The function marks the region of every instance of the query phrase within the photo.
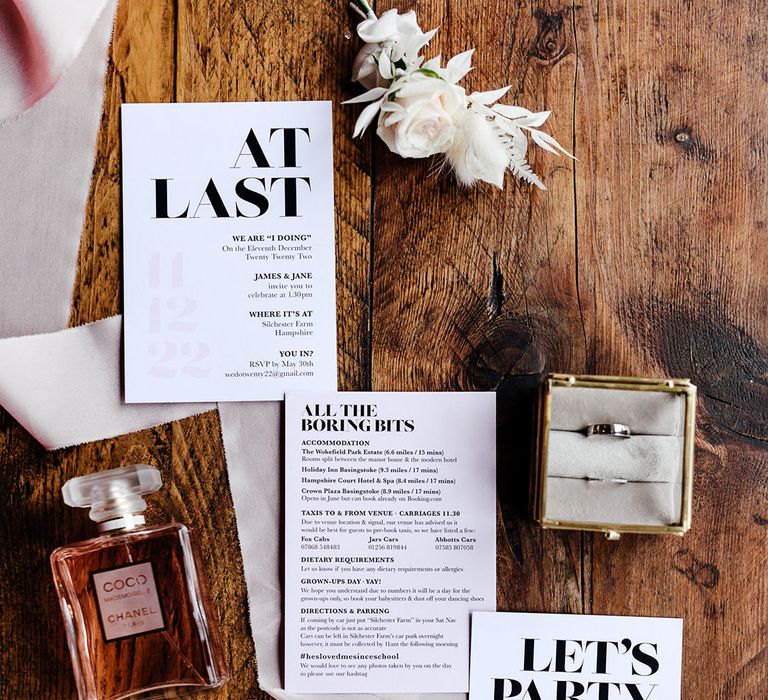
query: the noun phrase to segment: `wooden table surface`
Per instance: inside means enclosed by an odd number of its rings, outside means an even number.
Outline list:
[[[359,91],[348,79],[358,42],[345,0],[120,0],[107,74],[104,109],[72,303],[71,326],[120,313],[119,104],[126,102],[330,99],[334,101],[339,385],[348,390],[497,390],[499,399],[498,504],[498,609],[684,617],[684,699],[765,700],[768,696],[768,320],[768,180],[763,160],[768,152],[768,9],[759,0],[646,0],[642,2],[465,0],[403,0],[400,9],[417,8],[423,28],[442,27],[432,47],[446,56],[477,46],[476,66],[467,83],[477,90],[512,84],[511,98],[528,108],[554,110],[547,128],[580,159],[575,163],[536,151],[533,164],[550,189],[545,193],[509,182],[505,190],[460,190],[450,178],[433,176],[428,161],[402,161],[369,137],[354,142],[350,136],[359,109],[338,104]],[[73,698],[74,687],[47,559],[52,548],[93,534],[85,516],[62,505],[61,483],[80,471],[141,461],[158,465],[169,485],[154,500],[150,515],[201,525],[204,552],[234,677],[215,698],[259,698],[242,569],[216,411],[142,432],[48,454],[6,414],[0,415],[0,542],[0,696],[5,699]],[[617,543],[592,534],[541,532],[526,513],[531,391],[545,371],[690,377],[700,388],[693,529],[685,538],[627,536]]]

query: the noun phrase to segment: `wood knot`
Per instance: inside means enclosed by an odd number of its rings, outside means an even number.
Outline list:
[[[704,562],[695,557],[689,550],[685,549],[677,552],[675,556],[673,565],[675,570],[684,576],[693,583],[703,588],[709,589],[714,588],[718,585],[720,577],[719,569],[714,565],[710,563]]]
[[[502,312],[497,316],[477,326],[468,334],[471,350],[464,363],[464,374],[460,385],[470,390],[495,390],[511,378],[534,377],[543,371],[544,357],[534,343],[534,334],[531,319]]]
[[[539,29],[531,47],[530,55],[542,62],[550,64],[558,63],[568,52],[564,28],[565,23],[562,12],[549,13],[537,8],[534,14],[539,23]]]
[[[715,160],[715,155],[712,150],[693,137],[691,129],[684,127],[674,131],[672,135],[677,146],[682,149],[687,156],[695,158],[708,163]]]

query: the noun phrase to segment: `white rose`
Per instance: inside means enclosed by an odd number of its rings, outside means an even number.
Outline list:
[[[444,152],[449,148],[454,138],[456,118],[466,111],[466,95],[464,89],[440,79],[416,71],[408,77],[394,93],[395,99],[386,101],[381,106],[377,132],[391,151],[403,157],[420,158]]]
[[[368,89],[387,84],[392,78],[392,66],[402,59],[408,64],[415,62],[419,51],[433,36],[435,31],[424,34],[418,24],[414,10],[400,15],[396,9],[390,9],[378,18],[370,18],[358,23],[357,34],[365,43],[356,56],[353,66],[352,78]],[[385,57],[386,71],[389,75],[382,75],[380,67],[382,53]]]

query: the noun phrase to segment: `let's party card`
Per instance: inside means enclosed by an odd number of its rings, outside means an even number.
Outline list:
[[[681,619],[611,616],[475,612],[472,617],[470,684],[470,700],[681,700],[682,624]]]

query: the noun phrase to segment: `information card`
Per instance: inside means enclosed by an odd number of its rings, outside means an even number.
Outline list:
[[[472,655],[470,700],[680,700],[682,653],[682,619],[660,618],[520,613],[475,613],[472,617]]]
[[[122,108],[125,358],[125,398],[127,402],[158,402],[279,400],[287,389],[336,389],[335,266],[331,102],[271,103],[126,104]]]
[[[496,509],[495,484],[495,395],[491,393],[291,393],[286,397],[285,558],[285,690],[299,692],[467,692],[468,686],[470,612],[495,609]]]

